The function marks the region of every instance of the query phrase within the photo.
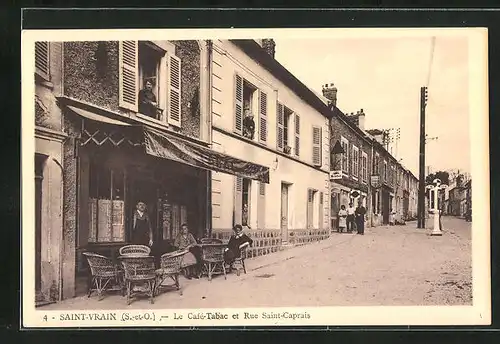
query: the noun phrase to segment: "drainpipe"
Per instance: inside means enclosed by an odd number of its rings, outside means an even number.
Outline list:
[[[371,175],[370,178],[370,190],[371,202],[370,202],[372,210],[371,209],[371,214],[370,219],[371,227],[373,227],[373,215],[374,217],[373,210],[373,192],[373,188],[371,184]],[[373,176],[373,171],[374,153],[373,142],[371,142],[371,154],[372,170],[372,174]]]
[[[212,126],[213,121],[212,102],[212,62],[213,44],[212,40],[207,40],[207,82],[205,86],[208,88],[208,99],[204,99],[207,103],[206,108],[208,112],[207,120],[208,124],[208,142],[212,148],[212,137],[213,133]],[[212,187],[211,189],[212,170],[206,173],[207,178],[206,183],[206,227],[208,227],[206,233],[207,237],[211,237],[212,233],[212,228],[211,199]]]

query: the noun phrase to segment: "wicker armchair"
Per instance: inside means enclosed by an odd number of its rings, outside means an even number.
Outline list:
[[[124,279],[126,287],[127,305],[131,304],[131,299],[137,294],[142,293],[148,295],[151,303],[154,303],[156,281],[155,258],[152,256],[128,256],[124,255],[119,257],[122,263],[124,270]]]
[[[145,256],[149,256],[151,252],[151,248],[147,246],[143,245],[127,245],[120,248],[119,251],[120,256],[126,256],[130,255],[137,256],[143,255]]]
[[[208,280],[211,281],[213,275],[218,274],[224,274],[224,278],[227,279],[226,274],[225,264],[224,257],[224,249],[226,248],[226,244],[202,244],[202,258],[205,268],[206,272],[208,275]]]
[[[182,251],[178,251],[162,254],[160,261],[160,268],[156,270],[157,279],[156,284],[155,295],[158,295],[159,290],[164,286],[163,283],[167,278],[171,278],[174,282],[173,288],[174,286],[180,293],[182,296],[182,291],[180,287],[179,278],[178,278],[181,271],[181,265],[184,255],[189,251],[185,250],[180,250]]]
[[[203,244],[221,244],[223,243],[222,240],[215,238],[202,238],[201,240],[200,238],[200,243]]]
[[[83,254],[86,258],[90,268],[92,277],[88,290],[88,297],[91,297],[92,291],[96,291],[98,296],[98,301],[102,300],[104,290],[117,290],[122,291],[122,296],[124,291],[123,271],[120,266],[114,264],[110,258],[95,253],[87,252],[83,252]]]
[[[233,262],[233,267],[237,266],[236,267],[236,273],[238,277],[240,274],[241,267],[246,275],[246,271],[245,260],[247,257],[247,250],[249,246],[250,245],[245,245],[244,247],[240,248],[240,257],[236,258],[235,259]]]

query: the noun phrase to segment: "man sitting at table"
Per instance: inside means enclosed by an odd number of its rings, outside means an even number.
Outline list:
[[[185,272],[188,279],[199,276],[200,267],[201,263],[201,258],[200,249],[197,245],[196,240],[193,235],[189,232],[187,224],[182,224],[181,229],[174,242],[174,246],[181,250],[189,250],[189,252],[184,255],[183,260],[181,265]]]
[[[242,225],[236,224],[233,229],[234,233],[231,237],[224,252],[224,259],[227,264],[232,265],[236,259],[241,257],[241,250],[248,246],[252,246],[253,240],[243,233]]]

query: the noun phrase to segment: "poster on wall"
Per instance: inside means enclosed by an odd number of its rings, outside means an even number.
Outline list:
[[[112,204],[112,241],[125,241],[124,220],[124,201],[120,200],[114,200]]]
[[[97,235],[97,240],[100,242],[108,242],[112,240],[111,225],[111,211],[112,207],[111,200],[98,200],[98,209],[97,224],[98,228]]]

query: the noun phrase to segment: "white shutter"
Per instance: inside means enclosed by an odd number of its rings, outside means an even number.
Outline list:
[[[237,74],[235,74],[235,90],[234,97],[235,101],[234,110],[234,131],[242,136],[243,120],[243,79]]]
[[[298,157],[300,154],[300,118],[299,114],[295,114],[295,137],[295,155]]]
[[[138,70],[138,41],[119,41],[119,106],[136,112],[138,111],[138,93],[139,89]]]
[[[49,74],[50,76],[49,67],[49,42],[35,42],[35,71],[46,80],[49,80]]]
[[[284,107],[281,103],[277,103],[277,149],[282,151],[284,146]]]
[[[242,202],[243,182],[243,178],[235,176],[234,199],[234,225],[239,224],[241,225],[242,219],[242,206],[243,206]]]
[[[265,229],[266,197],[265,198],[266,190],[266,184],[260,181],[259,186],[258,208],[257,224],[257,228],[260,229]]]
[[[168,82],[168,124],[180,127],[181,125],[181,60],[177,56],[173,55],[169,55],[168,58],[169,84]]]
[[[313,165],[318,166],[322,166],[322,162],[321,157],[322,157],[321,150],[321,127],[317,126],[313,126],[313,147],[312,145],[313,150],[312,155],[312,159]]]
[[[259,141],[263,143],[267,143],[267,126],[268,128],[267,121],[267,94],[259,90]]]

